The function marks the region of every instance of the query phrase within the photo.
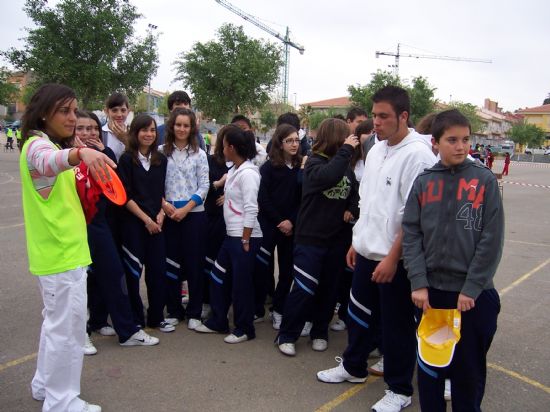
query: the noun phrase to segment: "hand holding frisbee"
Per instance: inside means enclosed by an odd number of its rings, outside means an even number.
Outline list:
[[[106,163],[104,169],[99,169],[99,173],[94,175],[94,179],[99,186],[102,190],[104,195],[112,202],[118,205],[125,205],[127,198],[126,193],[123,185],[120,179],[113,169]]]

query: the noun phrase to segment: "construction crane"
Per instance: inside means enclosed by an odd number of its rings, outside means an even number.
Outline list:
[[[401,43],[398,43],[397,48],[397,53],[376,51],[375,54],[377,59],[380,55],[385,56],[391,56],[395,57],[395,63],[390,67],[393,67],[395,76],[399,74],[399,63],[400,57],[422,58],[427,59],[449,60],[456,61],[474,62],[487,63],[492,63],[492,61],[488,59],[465,58],[461,57],[445,56],[422,54],[404,54],[400,53],[400,49]]]
[[[297,44],[290,40],[290,34],[288,26],[286,28],[286,32],[284,36],[260,21],[255,17],[237,8],[227,1],[221,0],[214,0],[219,4],[268,33],[283,42],[284,46],[284,63],[282,80],[283,96],[283,102],[288,104],[288,91],[290,47],[297,49],[302,55],[305,50],[303,46]]]

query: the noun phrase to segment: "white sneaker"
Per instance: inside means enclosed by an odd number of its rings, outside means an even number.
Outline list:
[[[353,376],[346,371],[343,365],[343,359],[340,357],[336,357],[335,360],[339,363],[336,367],[318,372],[317,375],[318,380],[323,382],[330,383],[340,383],[346,381],[353,383],[362,383],[366,381],[367,377],[362,378]]]
[[[192,318],[188,320],[188,324],[187,326],[189,330],[194,330],[200,325],[202,325],[202,322],[198,319],[192,319]]]
[[[82,412],[101,412],[102,410],[102,409],[99,405],[91,404],[87,402],[86,401],[83,409]]]
[[[374,358],[379,358],[383,356],[383,355],[378,348],[375,348],[374,350],[369,353],[368,357],[369,359]]]
[[[115,336],[116,334],[114,328],[109,325],[107,325],[97,330],[96,332],[103,336]]]
[[[96,348],[92,342],[89,335],[86,332],[86,335],[84,347],[84,355],[94,355],[97,353],[97,349]]]
[[[342,331],[347,329],[346,325],[344,321],[340,319],[339,319],[330,325],[330,329],[334,331]]]
[[[450,379],[445,379],[445,380],[444,399],[447,401],[451,401],[451,383]]]
[[[301,337],[305,337],[309,336],[310,332],[312,328],[312,322],[306,322],[302,330],[300,335]]]
[[[179,319],[175,318],[165,318],[164,320],[165,322],[170,324],[175,327],[176,326],[179,324]]]
[[[211,307],[209,304],[203,304],[202,307],[201,315],[201,319],[208,319],[210,316],[212,312]]]
[[[293,343],[281,343],[283,344],[278,344],[278,349],[279,347],[280,352],[288,356],[294,356],[296,355],[295,344]]]
[[[161,332],[168,333],[172,332],[175,330],[175,326],[169,323],[164,320],[165,321],[160,322],[159,327],[158,327]]]
[[[324,339],[313,339],[312,342],[312,349],[315,351],[323,351],[327,350],[328,346],[328,341]]]
[[[153,346],[159,344],[159,339],[148,334],[142,329],[140,329],[124,342],[120,343],[120,346]]]
[[[386,390],[386,395],[375,404],[372,407],[372,411],[377,412],[398,412],[411,404],[411,396],[408,396],[394,393],[390,390]]]
[[[257,315],[254,315],[253,323],[260,323],[265,321],[263,320],[265,320],[263,316],[261,317]]]
[[[194,329],[195,332],[204,333],[218,333],[218,332],[207,327],[205,324],[202,323]]]
[[[273,311],[272,314],[272,321],[273,329],[278,330],[280,330],[280,328],[282,321],[282,314],[279,313],[275,311]]]
[[[368,372],[373,375],[378,376],[384,376],[384,357],[382,356],[377,363],[376,363],[370,367],[367,368]]]
[[[233,334],[230,334],[224,338],[224,342],[231,344],[234,344],[244,342],[248,340],[248,336],[246,334],[240,335],[242,336],[237,336]]]

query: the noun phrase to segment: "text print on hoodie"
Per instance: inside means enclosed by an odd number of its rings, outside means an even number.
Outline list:
[[[370,260],[379,261],[386,257],[400,231],[405,205],[414,180],[425,169],[431,167],[436,163],[436,158],[424,138],[413,129],[409,129],[409,134],[398,144],[389,147],[387,140],[382,141],[374,145],[369,152],[365,164],[365,170],[359,186],[360,203],[359,201],[360,217],[353,229],[353,246],[357,253]]]
[[[251,237],[262,237],[262,233],[257,219],[258,211],[258,205],[257,200],[260,181],[260,175],[258,167],[253,164],[249,159],[240,165],[236,170],[234,166],[228,171],[225,187],[225,196],[223,209],[227,235],[231,237],[242,237],[244,227],[253,228]]]
[[[482,290],[494,288],[492,280],[501,257],[504,234],[504,214],[497,181],[493,173],[484,166],[466,159],[461,165],[450,168],[443,166],[440,162],[430,169],[419,175],[414,185],[407,203],[403,223],[404,236],[403,241],[404,258],[413,290],[429,286],[437,289],[462,293],[474,299],[478,297]]]

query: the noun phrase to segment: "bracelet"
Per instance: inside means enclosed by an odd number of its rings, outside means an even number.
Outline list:
[[[78,147],[77,150],[77,157],[79,160],[83,160],[82,159],[80,155],[80,151],[85,147]]]
[[[249,244],[250,242],[250,240],[242,239],[241,238],[241,243],[244,244]]]

